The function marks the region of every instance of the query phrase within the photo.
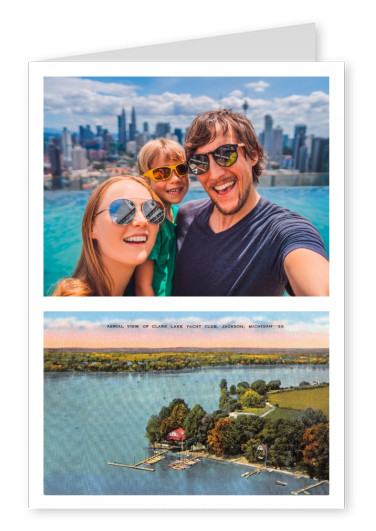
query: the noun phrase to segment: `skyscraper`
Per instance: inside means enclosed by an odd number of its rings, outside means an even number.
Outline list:
[[[130,141],[134,141],[137,129],[136,126],[136,112],[134,107],[132,107],[131,116],[131,122],[129,125],[129,137]]]
[[[329,139],[315,138],[313,142],[311,160],[311,171],[325,173],[329,172]]]
[[[305,172],[307,170],[308,162],[308,149],[306,145],[302,145],[299,149],[298,160],[298,166],[295,166],[299,171],[301,173]]]
[[[48,151],[49,158],[51,166],[52,180],[52,185],[53,189],[60,189],[62,186],[61,170],[60,153],[60,148],[53,142],[49,144]]]
[[[119,146],[119,150],[122,151],[126,151],[126,116],[124,108],[123,107],[121,115],[118,116],[118,130]]]
[[[271,116],[269,115],[265,115],[265,122],[263,140],[263,146],[266,153],[268,157],[268,161],[267,168],[269,168],[272,155],[273,135],[273,121]]]
[[[175,128],[174,131],[174,136],[175,134],[178,140],[177,140],[181,145],[183,142],[183,133],[182,129],[179,128]]]
[[[81,146],[85,146],[86,144],[90,143],[94,136],[92,131],[90,125],[85,126],[87,127],[79,126],[79,142]]]
[[[294,168],[298,169],[300,167],[299,154],[300,148],[305,145],[305,143],[306,125],[296,125],[295,128],[294,137],[293,152],[294,164]]]
[[[86,149],[82,148],[83,147],[76,146],[72,151],[72,168],[73,170],[86,169],[88,165],[88,160],[86,154]]]
[[[155,134],[157,138],[164,137],[166,137],[166,134],[170,132],[170,123],[164,123],[160,122],[156,124],[156,132]]]
[[[72,161],[72,139],[70,134],[66,127],[64,127],[63,130],[61,137],[62,151],[64,163],[68,168],[71,167]]]
[[[270,160],[278,164],[279,165],[281,161],[282,156],[283,136],[283,131],[281,127],[277,126],[272,132],[272,148],[271,153]]]

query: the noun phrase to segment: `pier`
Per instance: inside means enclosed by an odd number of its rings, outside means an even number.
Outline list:
[[[135,465],[129,465],[112,462],[108,462],[107,464],[109,465],[121,467],[129,468],[146,471],[154,472],[156,470],[152,468],[143,467]]]
[[[326,480],[323,480],[316,483],[303,488],[298,490],[292,491],[291,494],[296,495],[301,494],[299,493],[310,494],[308,491],[313,488],[323,484],[327,482]]]
[[[255,474],[259,474],[261,470],[260,468],[259,468],[255,470],[250,472],[245,472],[247,473],[242,474],[242,477],[248,478]]]
[[[149,468],[141,465],[149,464],[153,464],[165,458],[164,453],[168,452],[168,450],[163,450],[139,462],[132,465],[123,464],[114,462],[108,462],[107,464],[109,465],[121,467],[153,472],[156,469],[152,468]]]

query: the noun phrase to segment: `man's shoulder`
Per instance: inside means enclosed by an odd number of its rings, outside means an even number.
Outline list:
[[[298,213],[276,204],[262,197],[260,199],[260,206],[259,213],[261,216],[265,216],[266,220],[273,224],[277,223],[290,223],[292,224],[301,222],[311,224],[308,220]]]
[[[208,198],[204,198],[206,199],[193,200],[186,203],[180,206],[178,213],[179,219],[192,220],[198,215],[205,212],[211,208],[212,204],[211,200]]]

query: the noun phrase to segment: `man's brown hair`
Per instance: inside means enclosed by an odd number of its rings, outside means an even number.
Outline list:
[[[238,143],[243,143],[246,158],[253,159],[258,155],[258,161],[253,168],[253,182],[256,186],[259,182],[258,178],[261,174],[265,166],[266,160],[266,155],[261,144],[258,140],[252,124],[244,115],[228,109],[209,111],[199,114],[193,121],[186,134],[184,143],[187,160],[192,156],[197,149],[202,146],[213,141],[218,134],[225,134],[231,130],[235,135]]]

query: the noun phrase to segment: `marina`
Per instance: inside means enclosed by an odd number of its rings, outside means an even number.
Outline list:
[[[169,450],[163,450],[155,454],[133,465],[122,464],[114,462],[108,462],[107,464],[109,465],[127,468],[131,468],[134,469],[154,472],[156,470],[155,469],[142,466],[141,465],[149,464],[153,464],[165,458],[164,454]]]
[[[235,456],[227,461],[170,447],[151,448],[145,434],[147,419],[176,397],[183,396],[189,406],[199,403],[207,411],[215,410],[218,403],[218,382],[225,377],[230,382],[236,382],[261,379],[268,381],[279,378],[284,386],[295,385],[302,381],[328,381],[328,366],[306,366],[288,367],[221,367],[159,373],[109,374],[45,373],[44,472],[44,494],[49,495],[212,495],[289,495],[294,491],[303,496],[305,491],[313,495],[327,495],[330,487],[326,482],[306,491],[315,481],[305,476],[286,474],[281,471],[274,470],[269,473],[254,473],[247,482],[241,474],[256,471],[253,467],[237,460]],[[182,460],[180,469],[167,466],[172,462]],[[286,488],[276,485],[275,481],[289,482]],[[188,464],[194,458],[200,459],[194,466]]]

